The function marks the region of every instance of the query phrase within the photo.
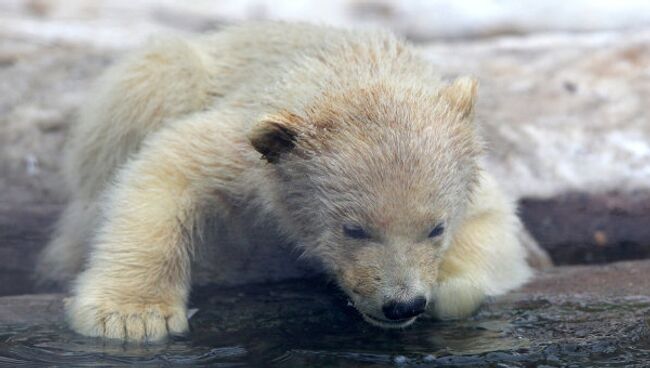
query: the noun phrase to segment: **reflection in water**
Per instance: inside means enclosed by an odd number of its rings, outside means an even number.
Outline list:
[[[633,323],[626,327],[630,331],[616,330],[631,337],[625,342],[602,333],[603,323],[609,313],[615,314],[628,313],[632,318],[644,315],[650,308],[648,300],[631,300],[609,304],[549,302],[545,299],[516,303],[511,307],[487,308],[473,318],[462,321],[441,322],[423,319],[405,330],[395,331],[380,330],[363,322],[352,308],[345,306],[345,298],[335,288],[302,282],[232,289],[201,289],[193,303],[199,310],[191,319],[192,333],[158,345],[132,345],[81,337],[68,330],[64,324],[24,326],[0,326],[0,365],[15,366],[31,362],[38,364],[88,366],[136,364],[140,366],[182,365],[193,366],[336,366],[345,367],[411,365],[462,366],[494,366],[496,362],[515,367],[539,365],[561,366],[568,361],[575,363],[576,367],[622,365],[647,360],[650,353],[646,324]]]

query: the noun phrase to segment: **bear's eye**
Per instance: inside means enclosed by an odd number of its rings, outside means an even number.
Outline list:
[[[345,235],[346,236],[350,238],[357,239],[368,239],[371,237],[370,236],[364,229],[357,225],[343,225],[343,231]]]
[[[428,236],[430,238],[434,238],[440,236],[444,231],[444,224],[440,223],[432,229]]]

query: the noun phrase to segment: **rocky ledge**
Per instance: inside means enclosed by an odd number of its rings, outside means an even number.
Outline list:
[[[650,309],[650,260],[603,265],[558,267],[540,274],[537,279],[519,291],[491,301],[476,316],[464,321],[440,322],[425,319],[402,331],[383,331],[368,325],[345,302],[345,298],[334,288],[318,281],[253,286],[234,289],[202,289],[192,303],[199,311],[191,318],[192,334],[176,338],[162,344],[142,346],[115,344],[81,337],[69,331],[63,322],[61,293],[0,297],[0,361],[70,364],[91,361],[107,364],[123,363],[156,364],[183,363],[193,365],[224,363],[256,364],[272,361],[291,366],[378,366],[398,363],[433,364],[444,366],[492,366],[497,362],[511,366],[563,366],[569,361],[590,366],[616,363],[631,366],[648,358],[650,346],[648,313]]]

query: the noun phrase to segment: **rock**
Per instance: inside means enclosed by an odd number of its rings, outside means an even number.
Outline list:
[[[463,74],[474,74],[481,83],[477,113],[488,140],[489,155],[487,165],[516,198],[549,197],[572,191],[594,193],[615,190],[623,193],[650,188],[650,126],[645,109],[650,97],[650,76],[646,66],[650,61],[650,28],[611,32],[535,34],[523,36],[494,37],[471,40],[421,43],[423,52],[447,77]],[[58,173],[65,134],[91,83],[109,62],[154,34],[172,31],[202,31],[218,22],[220,9],[203,5],[168,5],[156,7],[150,4],[128,2],[129,12],[122,12],[118,24],[113,15],[128,4],[122,1],[86,3],[62,1],[0,4],[0,80],[0,125],[4,127],[0,136],[0,201],[61,202],[66,195]],[[372,2],[335,2],[330,6],[379,17],[407,16],[394,7]],[[254,11],[239,4],[228,11],[242,10],[241,17],[254,17]],[[612,18],[613,12],[602,7],[595,10]],[[635,14],[637,5],[617,9]],[[270,8],[263,6],[275,12],[286,8],[279,5]],[[187,20],[191,15],[201,16],[201,20]]]
[[[43,205],[34,205],[22,207],[4,205],[0,203],[0,254],[2,262],[0,269],[0,296],[7,295],[26,294],[47,291],[51,289],[37,285],[34,278],[34,270],[38,254],[49,238],[55,219],[59,212],[61,206]]]
[[[637,261],[616,262],[604,265],[574,266],[567,266],[557,267],[538,274],[535,279],[522,289],[523,293],[550,298],[554,296],[590,296],[598,298],[610,298],[636,296],[650,297],[650,280],[647,276],[650,272],[650,260]]]
[[[192,332],[189,336],[175,338],[166,343],[144,347],[110,343],[82,337],[71,332],[62,322],[62,294],[0,297],[0,362],[78,365],[86,361],[107,364],[146,363],[154,365],[181,363],[188,365],[227,363],[261,366],[273,362],[291,366],[340,366],[417,364],[490,367],[500,364],[504,366],[556,366],[560,362],[581,367],[592,366],[596,360],[601,364],[633,365],[646,359],[650,341],[647,315],[650,310],[650,279],[644,277],[650,270],[650,260],[597,266],[559,267],[544,273],[535,281],[521,290],[489,303],[475,316],[465,320],[441,322],[423,318],[405,330],[394,331],[377,329],[364,322],[355,310],[346,306],[345,299],[335,287],[319,280],[303,280],[295,282],[224,289],[204,288],[195,291],[192,304],[198,311],[190,321]]]
[[[602,193],[613,191],[624,193],[650,189],[650,123],[646,109],[650,96],[650,29],[643,32],[570,35],[563,34],[500,38],[466,42],[432,44],[424,48],[427,56],[447,75],[474,74],[480,82],[477,117],[487,138],[488,156],[487,165],[509,192],[520,198],[548,198],[569,192]]]
[[[579,0],[570,1],[550,0],[532,5],[513,0],[465,3],[448,0],[421,1],[415,0],[390,1],[384,0],[340,0],[316,3],[288,1],[255,0],[221,1],[217,4],[207,1],[182,2],[174,1],[132,3],[127,0],[97,1],[89,2],[81,0],[29,0],[0,3],[0,21],[32,37],[36,33],[47,40],[84,40],[117,47],[141,41],[153,32],[174,29],[196,31],[217,22],[239,22],[245,20],[269,20],[306,21],[343,26],[384,26],[415,40],[481,38],[512,34],[520,35],[538,32],[590,32],[604,30],[639,29],[647,26],[650,19],[650,7],[645,1],[632,1],[618,2]],[[34,18],[41,24],[48,27],[47,31],[37,30]],[[124,27],[109,27],[113,22]]]
[[[9,297],[0,297],[0,325],[15,324],[24,324],[31,325],[56,323],[61,321],[63,317],[63,303],[64,295],[60,294],[29,294]]]
[[[520,214],[528,229],[541,246],[548,251],[556,264],[602,263],[620,260],[642,259],[650,256],[650,192],[623,193],[604,193],[600,194],[572,193],[561,195],[548,199],[523,199],[520,204]]]

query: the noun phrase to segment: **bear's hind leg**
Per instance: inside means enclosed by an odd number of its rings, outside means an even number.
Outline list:
[[[37,262],[36,273],[37,282],[42,285],[54,284],[59,285],[64,285],[80,272],[88,250],[87,245],[97,221],[98,211],[95,203],[77,199],[67,205],[57,225],[57,230],[52,240],[42,251]]]

